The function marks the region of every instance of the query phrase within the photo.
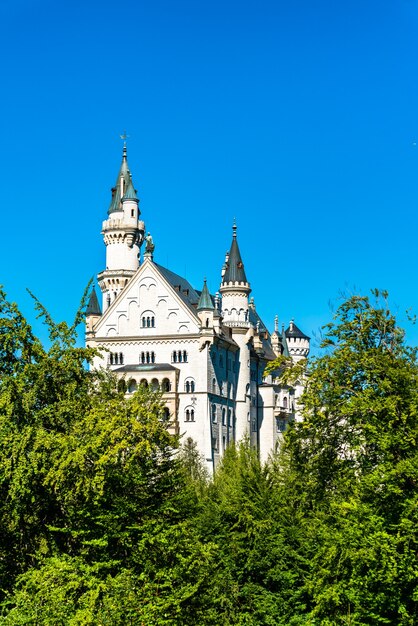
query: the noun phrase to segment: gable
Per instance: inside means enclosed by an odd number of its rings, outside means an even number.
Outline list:
[[[94,329],[96,337],[140,337],[188,334],[197,334],[199,330],[199,320],[190,303],[187,299],[181,285],[176,290],[166,277],[159,267],[150,260],[146,260],[131,279],[123,290],[97,323]]]

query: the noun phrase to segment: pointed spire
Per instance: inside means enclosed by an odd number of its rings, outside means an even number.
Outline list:
[[[90,315],[101,315],[101,312],[100,307],[95,289],[93,287],[86,310],[86,317]]]
[[[243,283],[247,283],[247,280],[237,240],[237,234],[236,236],[237,227],[234,220],[233,229],[233,237],[226,269],[222,282],[225,283],[234,282]]]
[[[122,203],[125,200],[132,200],[138,202],[138,198],[132,182],[132,181],[131,177],[128,184],[128,186],[122,199]]]
[[[276,315],[274,319],[274,329],[277,334],[278,332],[278,315]]]
[[[132,181],[130,171],[128,166],[127,157],[127,150],[126,143],[123,147],[122,163],[121,164],[118,175],[115,185],[112,189],[112,198],[110,206],[108,212],[108,214],[121,210],[121,201],[129,186]]]
[[[207,282],[205,277],[204,281],[204,285],[198,301],[197,308],[198,311],[203,310],[214,310],[214,306],[208,289],[207,286]]]

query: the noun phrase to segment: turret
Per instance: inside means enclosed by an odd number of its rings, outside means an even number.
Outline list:
[[[144,238],[144,223],[139,220],[140,213],[139,202],[128,165],[126,144],[124,145],[121,165],[115,185],[112,189],[112,195],[108,213],[108,219],[103,222],[102,232],[106,249],[106,270],[99,274],[98,278],[103,297],[103,311],[115,299],[139,266],[140,260],[140,247]]]
[[[205,338],[205,342],[214,335],[214,326],[215,308],[207,286],[206,279],[204,279],[204,285],[197,304],[197,314],[201,323],[201,335]]]
[[[237,327],[240,326],[248,326],[248,297],[251,290],[250,285],[247,280],[237,240],[237,228],[235,224],[233,226],[233,237],[230,250],[225,263],[225,270],[222,276],[222,282],[220,287],[220,291],[222,295],[222,315],[224,324]]]
[[[284,333],[288,348],[289,354],[294,361],[299,361],[303,358],[307,358],[310,350],[310,338],[301,331],[292,320],[289,325],[288,329]]]
[[[93,287],[86,310],[86,339],[88,340],[93,330],[94,326],[100,318],[102,313],[100,307],[95,289]]]

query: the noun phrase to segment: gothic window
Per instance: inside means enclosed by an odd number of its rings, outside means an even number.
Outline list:
[[[222,425],[225,426],[226,426],[226,410],[224,407],[222,410]]]
[[[227,426],[230,427],[231,425],[231,409],[228,409],[228,421]]]
[[[217,379],[213,378],[212,383],[212,392],[215,393],[216,393],[216,380]]]
[[[217,422],[217,412],[216,405],[214,404],[212,404],[212,422],[215,423]]]

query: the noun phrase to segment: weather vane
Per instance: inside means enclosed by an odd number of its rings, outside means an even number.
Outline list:
[[[125,129],[123,132],[124,133],[120,135],[120,137],[124,142],[125,147],[126,145],[126,140],[130,137],[127,133]]]

